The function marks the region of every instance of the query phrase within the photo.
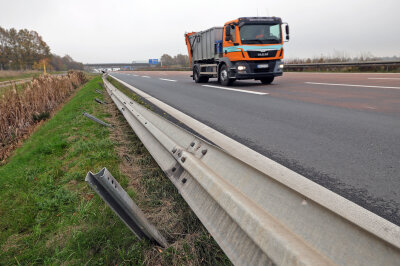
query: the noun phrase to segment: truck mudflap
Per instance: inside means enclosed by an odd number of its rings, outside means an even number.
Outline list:
[[[283,64],[281,60],[269,60],[267,61],[251,61],[253,62],[245,61],[241,61],[233,62],[229,69],[229,77],[237,79],[260,79],[270,77],[282,76],[283,72],[283,67],[282,69]]]

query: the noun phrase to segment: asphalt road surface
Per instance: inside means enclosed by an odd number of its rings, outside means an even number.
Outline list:
[[[278,78],[270,85],[264,85],[256,81],[237,81],[232,87],[223,87],[213,79],[204,84],[197,84],[190,78],[190,72],[149,71],[145,72],[136,71],[111,74],[134,86],[266,156],[396,224],[400,226],[400,74],[379,74],[375,73],[351,74],[327,73],[284,73],[283,77]]]

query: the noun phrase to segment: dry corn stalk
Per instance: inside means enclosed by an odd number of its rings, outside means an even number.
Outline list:
[[[23,91],[18,91],[14,88],[1,96],[0,101],[0,162],[5,159],[9,151],[13,148],[20,138],[29,133],[33,126],[49,116],[52,110],[64,102],[67,97],[78,87],[87,81],[86,77],[83,72],[70,71],[66,76],[59,76],[43,75],[38,78],[33,79],[31,83],[27,83],[26,87]]]

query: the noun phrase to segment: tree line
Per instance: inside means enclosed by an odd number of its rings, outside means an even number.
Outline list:
[[[189,58],[187,55],[179,54],[173,57],[167,54],[163,54],[161,57],[161,61],[163,66],[176,66],[189,67]]]
[[[44,65],[46,65],[46,69],[59,71],[73,69],[83,69],[83,64],[75,61],[68,55],[62,57],[51,53],[48,45],[36,31],[24,29],[18,30],[12,28],[8,30],[3,28],[0,25],[0,70],[22,70],[43,69]]]

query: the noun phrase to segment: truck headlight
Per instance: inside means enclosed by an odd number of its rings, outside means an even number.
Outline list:
[[[285,68],[284,67],[284,64],[280,64],[279,67],[281,69]]]
[[[242,71],[246,69],[246,66],[240,65],[236,68],[240,71]]]

